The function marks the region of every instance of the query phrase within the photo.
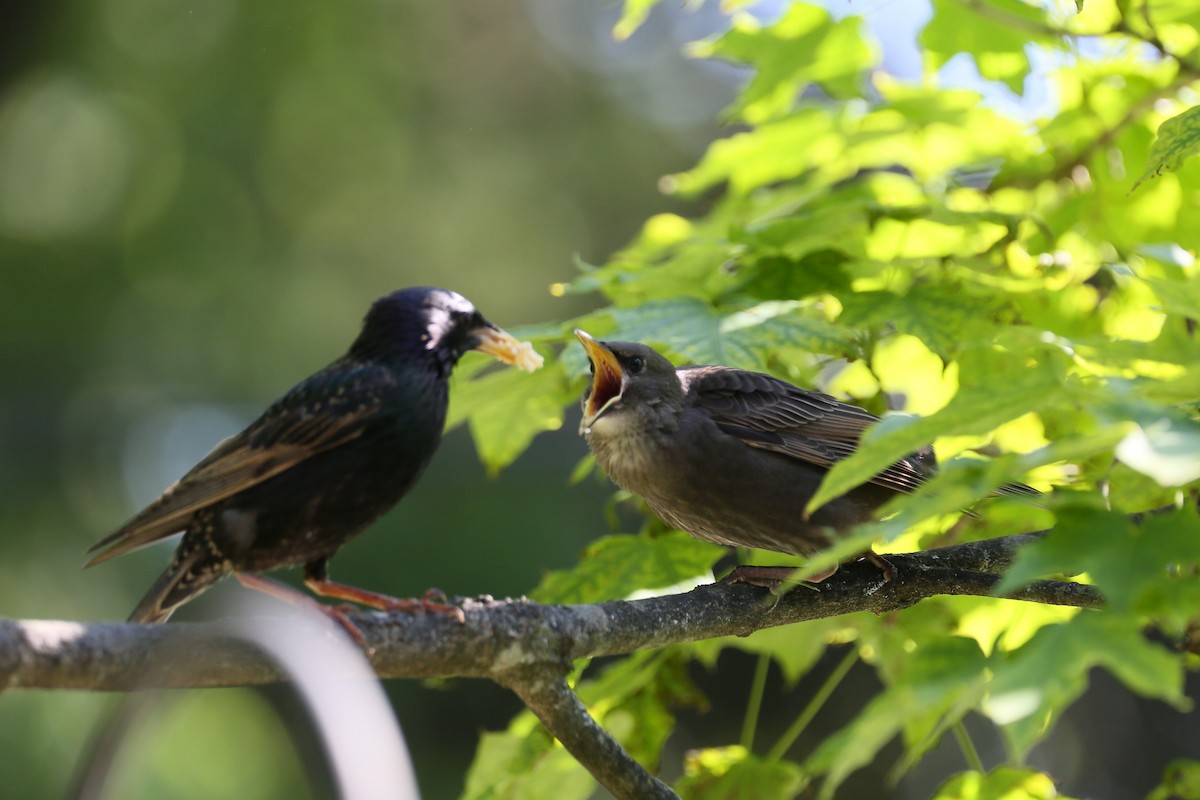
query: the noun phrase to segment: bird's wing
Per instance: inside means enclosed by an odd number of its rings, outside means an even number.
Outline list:
[[[807,391],[765,374],[720,367],[700,367],[680,369],[680,377],[686,386],[690,402],[707,413],[723,431],[742,440],[746,445],[772,451],[825,468],[849,456],[856,450],[862,433],[879,419],[867,411],[818,392]],[[869,482],[900,492],[912,492],[932,474],[935,464],[932,448],[925,448],[893,464],[872,478]]]
[[[184,476],[126,524],[94,545],[89,552],[100,551],[85,565],[90,567],[185,529],[194,512],[228,498],[292,468],[311,457],[360,437],[394,382],[390,373],[364,366],[352,367],[336,361],[283,396],[242,432],[223,441]]]

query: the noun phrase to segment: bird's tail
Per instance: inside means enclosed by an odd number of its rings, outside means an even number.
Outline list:
[[[198,549],[181,557],[177,556],[140,601],[128,618],[130,623],[164,623],[178,607],[203,592],[224,575],[222,570],[193,570],[201,562],[203,553]]]

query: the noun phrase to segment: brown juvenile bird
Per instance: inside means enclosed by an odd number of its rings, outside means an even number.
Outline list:
[[[867,482],[804,517],[804,508],[832,464],[853,454],[864,431],[879,420],[873,414],[818,392],[805,390],[766,374],[719,366],[674,367],[667,359],[644,344],[600,341],[576,329],[593,369],[592,383],[584,398],[581,431],[601,467],[617,485],[642,497],[663,520],[702,539],[724,545],[743,546],[807,556],[831,544],[831,535],[871,519],[875,510],[897,494],[912,492],[937,470],[933,448],[926,447],[894,463]],[[736,579],[778,581],[789,569],[751,567],[738,569]],[[890,579],[893,568],[870,552],[868,556]],[[1037,493],[1025,486],[1013,491]]]
[[[164,622],[174,610],[231,573],[245,585],[288,599],[318,605],[306,596],[253,573],[290,565],[304,565],[305,582],[314,593],[392,610],[430,609],[460,616],[462,611],[430,602],[397,599],[330,581],[327,561],[348,540],[393,506],[419,478],[439,444],[445,419],[450,371],[467,351],[478,350],[525,369],[536,369],[542,361],[531,348],[488,322],[468,300],[455,292],[431,287],[414,287],[383,296],[373,304],[347,354],[293,387],[244,430],[226,440],[138,515],[95,545],[89,567],[183,531],[184,535],[170,564],[129,617],[132,622]],[[359,638],[357,630],[339,609],[319,605]]]

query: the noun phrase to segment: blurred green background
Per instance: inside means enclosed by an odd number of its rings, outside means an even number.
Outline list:
[[[715,13],[656,22],[620,46],[608,34],[619,8],[611,4],[521,3],[258,0],[47,2],[9,3],[0,33],[0,375],[0,615],[12,618],[123,619],[170,556],[163,545],[90,571],[81,571],[84,551],[290,386],[345,351],[372,299],[407,284],[437,284],[459,290],[504,328],[562,318],[587,310],[586,300],[553,298],[548,285],[572,276],[576,257],[597,263],[629,239],[647,216],[670,206],[655,188],[658,176],[693,164],[711,134],[716,112],[732,95],[728,72],[684,61],[678,51]],[[490,481],[463,429],[450,433],[427,475],[403,504],[333,560],[335,578],[396,595],[419,594],[432,585],[454,594],[522,594],[548,569],[571,566],[586,542],[607,530],[601,509],[610,491],[598,481],[568,488],[566,477],[585,451],[569,416],[564,429],[542,437],[514,467]],[[297,797],[305,775],[258,694],[225,691],[182,700],[151,726],[116,783],[120,797],[200,796]],[[93,727],[116,699],[79,693],[7,693],[0,698],[0,796],[30,798],[61,796]],[[507,692],[475,681],[442,691],[396,681],[389,685],[428,798],[455,796],[481,727],[502,727],[518,705]],[[181,621],[220,615],[222,597],[245,590],[228,582],[177,615]]]

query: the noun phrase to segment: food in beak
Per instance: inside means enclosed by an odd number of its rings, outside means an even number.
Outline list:
[[[590,393],[585,404],[584,413],[586,421],[598,417],[611,402],[620,397],[623,387],[623,371],[618,361],[610,350],[584,331],[577,329],[573,332],[581,342],[593,367],[594,373]]]
[[[474,349],[491,356],[506,364],[512,365],[531,373],[543,365],[543,358],[535,351],[530,343],[518,340],[501,329],[489,326],[476,329],[473,333],[481,342]]]

